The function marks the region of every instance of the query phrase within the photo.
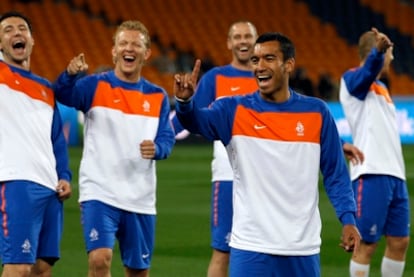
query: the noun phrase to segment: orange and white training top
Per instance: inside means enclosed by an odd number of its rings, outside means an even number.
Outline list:
[[[196,94],[193,99],[196,106],[201,108],[210,106],[215,100],[225,97],[250,94],[254,92],[258,89],[256,78],[254,76],[252,71],[242,70],[236,68],[230,64],[227,65],[215,67],[205,73],[201,78],[197,86]],[[214,141],[213,154],[213,159],[211,164],[212,176],[212,181],[233,181],[233,174],[226,150],[221,141],[217,140]],[[175,132],[177,134],[184,130],[181,124],[175,115],[172,119]]]
[[[28,71],[12,66],[0,60],[0,181],[22,180],[33,181],[54,191],[60,178],[71,182],[67,149],[67,145],[62,128],[62,123],[50,82]]]
[[[203,75],[199,83],[198,82],[196,93],[194,97],[195,104],[199,107],[207,107],[216,100],[225,97],[249,94],[255,92],[258,88],[256,79],[254,76],[252,71],[241,70],[229,65],[225,66],[215,67]],[[233,180],[233,173],[226,150],[221,141],[216,140],[214,143],[213,158],[211,167],[212,171],[212,182],[216,181]]]
[[[364,174],[389,175],[405,180],[405,167],[397,122],[396,108],[384,83],[376,79],[382,68],[384,60],[384,54],[379,52],[373,47],[363,66],[349,70],[342,76],[340,86],[340,100],[352,132],[353,144],[359,148],[364,153],[365,159],[363,163],[355,165],[350,164],[351,179],[355,180],[360,176]]]
[[[303,96],[291,90],[289,100],[283,103],[266,102],[258,92],[244,96],[227,97],[217,100],[208,108],[197,108],[192,101],[185,103],[176,102],[177,116],[185,128],[210,140],[221,140],[226,147],[234,173],[233,188],[233,224],[230,242],[231,247],[245,250],[278,255],[312,255],[320,252],[321,238],[321,221],[318,205],[318,182],[320,169],[324,177],[324,186],[342,224],[355,224],[355,212],[356,208],[349,176],[340,140],[334,119],[325,103],[317,98]]]
[[[161,87],[157,86],[142,78],[137,83],[129,83],[121,81],[115,75],[113,71],[83,77],[79,79],[69,76],[66,72],[61,75],[56,83],[55,91],[58,100],[64,104],[85,112],[84,146],[79,175],[80,196],[78,201],[98,200],[115,207],[132,212],[147,214],[156,214],[156,173],[155,160],[164,159],[168,157],[175,142],[173,129],[169,120],[170,107],[167,94]],[[155,142],[156,148],[155,159],[142,159],[139,146],[143,140],[151,140]]]

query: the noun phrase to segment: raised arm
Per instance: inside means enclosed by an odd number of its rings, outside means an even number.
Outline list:
[[[79,73],[86,72],[88,69],[88,65],[86,62],[85,57],[83,53],[82,53],[72,58],[72,59],[69,63],[66,69],[67,73],[70,75],[75,75]]]
[[[201,64],[201,60],[197,59],[194,66],[193,70],[191,73],[181,74],[176,74],[174,77],[174,83],[173,90],[176,100],[180,102],[186,102],[190,100],[190,99],[194,94],[195,88],[197,84],[197,80],[199,75]]]

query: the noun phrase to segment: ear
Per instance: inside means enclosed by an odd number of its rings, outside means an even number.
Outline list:
[[[285,63],[285,69],[287,73],[292,73],[294,71],[295,65],[295,59],[293,58],[288,59]]]
[[[115,47],[113,46],[111,50],[112,60],[115,65],[116,60],[115,62],[116,54]]]
[[[230,38],[228,38],[227,41],[227,46],[228,50],[232,50],[232,44]]]
[[[147,49],[144,55],[144,60],[148,60],[151,55],[152,52],[151,49]]]

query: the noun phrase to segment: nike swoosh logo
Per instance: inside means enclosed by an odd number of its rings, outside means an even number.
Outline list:
[[[122,100],[118,99],[114,99],[113,101],[114,103],[118,103]]]
[[[231,91],[236,91],[240,89],[240,87],[231,87],[231,89],[230,87]]]
[[[267,128],[267,126],[263,125],[259,125],[255,124],[254,127],[254,129],[258,130]]]
[[[144,259],[148,258],[149,256],[149,254],[143,254],[142,257]]]

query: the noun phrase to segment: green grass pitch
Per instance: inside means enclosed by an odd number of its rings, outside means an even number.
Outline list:
[[[178,142],[170,158],[157,163],[158,173],[157,208],[158,212],[155,249],[151,271],[151,277],[199,277],[206,276],[206,271],[211,252],[209,244],[210,240],[209,214],[210,210],[210,164],[212,152],[211,144],[185,144]],[[62,255],[61,259],[54,268],[54,276],[63,277],[87,276],[87,256],[85,252],[79,217],[77,175],[81,148],[70,148],[71,166],[74,172],[73,195],[65,204],[65,225],[62,246]],[[321,254],[322,276],[348,277],[348,266],[350,254],[343,251],[338,245],[341,231],[341,227],[327,198],[325,192],[321,190],[320,205],[323,222],[322,244]],[[405,145],[404,150],[412,211],[414,206],[414,145]],[[123,269],[118,250],[115,249],[111,272],[113,277],[123,276]],[[414,241],[408,252],[404,276],[414,276]],[[383,240],[376,254],[371,269],[371,277],[380,276],[379,269],[383,245]],[[411,213],[411,223],[414,217]],[[411,228],[411,237],[414,229]]]

